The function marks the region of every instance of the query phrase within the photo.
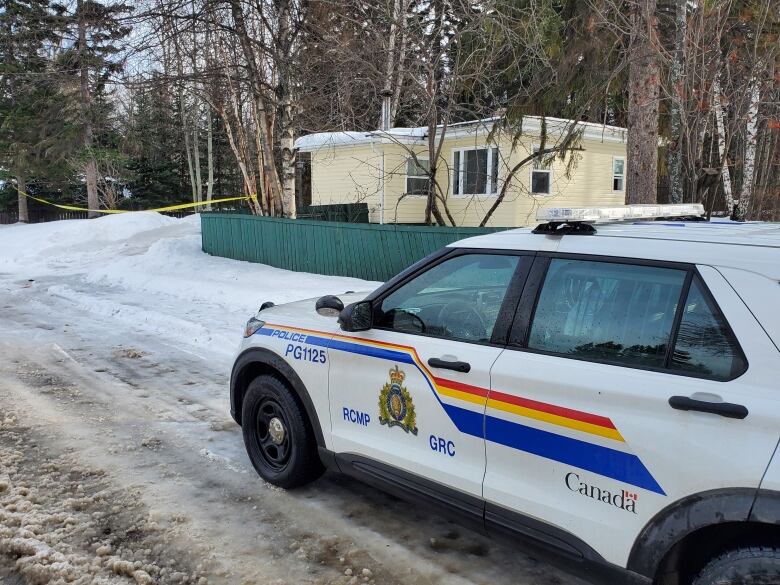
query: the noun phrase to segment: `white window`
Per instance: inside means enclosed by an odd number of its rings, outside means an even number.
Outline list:
[[[462,196],[469,195],[487,195],[496,193],[498,185],[499,155],[497,147],[479,147],[477,148],[462,148],[453,150],[453,194]]]
[[[612,187],[613,191],[624,191],[625,175],[625,159],[622,157],[613,157],[613,172]]]
[[[418,157],[408,157],[406,168],[406,193],[413,195],[427,195],[429,187],[429,159]]]
[[[535,195],[549,195],[551,191],[552,172],[550,163],[543,160],[544,157],[534,159],[531,171],[531,193]],[[535,146],[533,150],[534,155],[539,152],[539,147]]]

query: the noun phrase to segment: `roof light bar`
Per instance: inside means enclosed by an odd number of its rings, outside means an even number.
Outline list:
[[[684,217],[700,217],[705,215],[703,204],[644,204],[642,205],[632,205],[601,207],[559,207],[543,208],[537,211],[536,220],[544,222],[602,222]]]

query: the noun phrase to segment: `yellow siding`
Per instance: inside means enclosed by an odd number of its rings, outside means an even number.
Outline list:
[[[402,196],[406,190],[406,161],[411,147],[394,144],[385,144],[385,166],[387,174],[385,195],[386,207],[385,218],[387,222],[410,223],[422,223],[425,218],[426,198],[418,196]],[[456,197],[451,195],[447,198],[449,211],[458,226],[477,226],[495,200],[493,196],[476,196]],[[475,138],[471,137],[457,140],[446,140],[437,169],[437,181],[443,191],[451,193],[452,148],[475,145]],[[488,225],[495,226],[514,226],[516,214],[514,201],[502,205],[497,209]],[[415,155],[427,158],[428,154],[427,149],[414,146]],[[440,211],[446,220],[446,214],[443,205],[439,204]]]
[[[620,205],[625,202],[625,191],[616,192],[612,191],[612,166],[614,157],[625,157],[626,148],[624,143],[614,142],[602,142],[598,140],[583,138],[580,145],[585,150],[575,153],[576,163],[571,167],[570,176],[566,176],[567,163],[556,158],[552,163],[551,195],[530,195],[531,166],[527,166],[518,173],[509,189],[517,200],[515,225],[520,226],[534,225],[536,211],[542,207],[565,206],[595,206]],[[510,165],[515,163],[527,156],[534,142],[532,138],[512,152]]]
[[[419,156],[427,158],[427,147],[423,145],[402,145],[395,143],[376,144],[372,145],[327,147],[312,151],[312,203],[319,204],[366,202],[369,206],[370,221],[379,223],[382,213],[382,177],[384,168],[384,222],[423,223],[426,199],[418,196],[403,196],[406,190],[406,161],[411,148]],[[512,180],[504,200],[492,216],[488,226],[521,226],[534,224],[537,208],[551,206],[615,205],[624,203],[624,192],[612,192],[612,166],[615,155],[625,157],[625,144],[584,138],[580,144],[584,150],[579,152],[570,177],[566,177],[566,164],[556,159],[552,164],[552,195],[544,196],[530,194],[530,164],[521,169]],[[448,207],[457,224],[465,226],[478,225],[497,196],[458,196],[448,195]],[[485,131],[465,137],[446,139],[437,172],[437,182],[449,193],[451,189],[452,148],[485,146],[487,135]],[[508,139],[498,139],[500,157],[499,190],[511,167],[528,155],[535,141],[533,137],[525,137],[513,150]]]
[[[353,147],[345,146],[330,146],[311,151],[311,171],[312,205],[320,205],[346,203],[367,203],[371,212],[370,221],[379,222],[378,212],[382,185],[381,158],[381,146],[362,145]]]

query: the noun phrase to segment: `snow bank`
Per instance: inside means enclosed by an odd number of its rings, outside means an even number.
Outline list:
[[[68,253],[72,247],[86,249],[99,250],[103,244],[130,239],[140,233],[176,224],[177,219],[152,212],[133,213],[109,215],[93,220],[72,220],[33,224],[16,224],[0,226],[0,270],[18,268],[25,269],[33,267],[47,260],[58,258],[65,259],[71,257]]]
[[[191,303],[228,300],[233,307],[248,311],[256,311],[260,300],[272,300],[278,304],[328,294],[337,294],[349,290],[370,290],[377,285],[360,280],[292,272],[263,265],[224,259],[207,255],[202,252],[200,234],[156,240],[144,254],[120,256],[109,263],[94,267],[85,278],[90,283],[114,285],[138,291],[169,294]]]
[[[236,345],[243,323],[266,300],[279,304],[329,294],[340,294],[348,290],[369,291],[379,284],[356,279],[291,272],[262,265],[209,256],[201,251],[200,219],[198,215],[177,219],[150,212],[113,215],[93,220],[71,220],[40,224],[0,226],[0,286],[42,286],[53,304],[65,302],[75,309],[114,321],[119,325],[193,346],[201,353],[217,351],[229,356]]]

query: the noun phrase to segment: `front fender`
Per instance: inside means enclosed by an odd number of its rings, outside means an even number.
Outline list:
[[[280,376],[287,382],[305,409],[316,439],[318,447],[326,448],[321,425],[309,393],[299,376],[284,359],[272,351],[264,348],[254,347],[244,350],[236,359],[231,373],[230,384],[230,402],[231,416],[241,426],[241,410],[244,394],[249,383],[258,375],[269,374]]]

